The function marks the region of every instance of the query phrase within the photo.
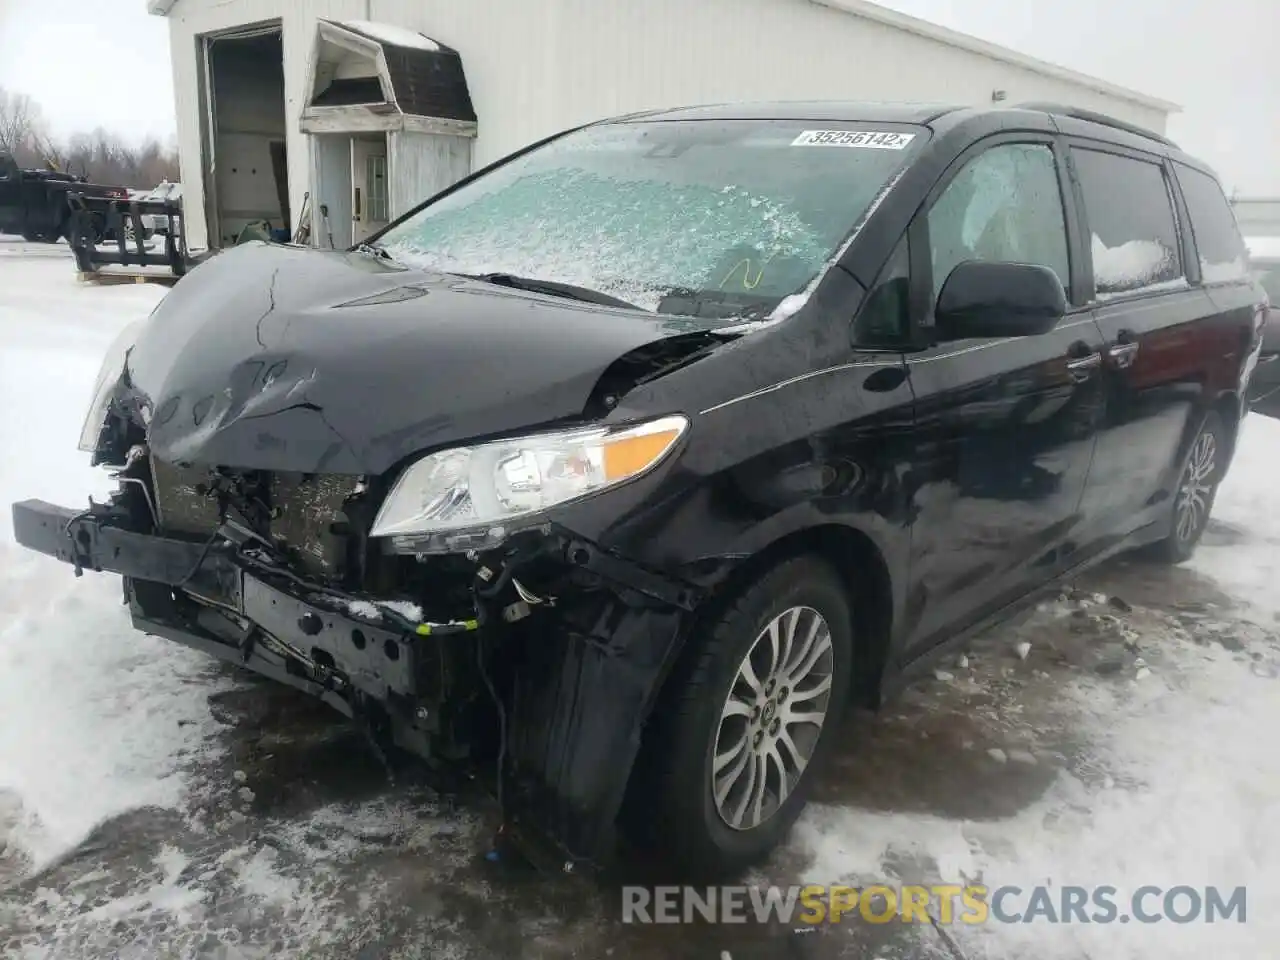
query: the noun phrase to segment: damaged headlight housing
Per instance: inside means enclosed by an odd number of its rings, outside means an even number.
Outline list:
[[[391,538],[398,551],[427,553],[497,545],[510,534],[512,526],[521,526],[547,509],[597,493],[643,475],[664,460],[688,429],[689,420],[674,414],[645,423],[538,434],[456,448],[431,454],[411,465],[394,484],[376,518],[370,535]]]
[[[127,356],[135,340],[141,321],[134,321],[123,328],[109,346],[94,384],[91,402],[82,426],[78,447],[83,452],[94,453],[108,414],[112,394],[117,383],[124,370]]]

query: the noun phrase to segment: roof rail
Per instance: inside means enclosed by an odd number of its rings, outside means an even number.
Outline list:
[[[1137,125],[1129,123],[1101,113],[1067,105],[1049,102],[1027,102],[1013,105],[1013,109],[1020,109],[1055,114],[1079,120],[1091,122],[1121,130],[1139,136],[1154,140],[1167,146],[1177,148],[1177,144],[1162,135]]]

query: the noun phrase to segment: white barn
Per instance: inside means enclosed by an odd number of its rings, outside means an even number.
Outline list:
[[[1273,238],[1280,239],[1280,196],[1265,197],[1261,196],[1251,197],[1240,196],[1232,198],[1232,202],[1241,231],[1246,237]]]
[[[294,231],[307,200],[315,243],[346,246],[462,176],[530,142],[581,122],[649,108],[742,100],[851,99],[985,104],[1048,101],[1096,110],[1162,133],[1176,105],[857,0],[150,0],[149,12],[168,18],[188,237],[193,248],[231,244],[247,222],[261,220]]]

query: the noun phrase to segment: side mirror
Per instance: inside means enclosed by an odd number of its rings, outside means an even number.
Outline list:
[[[1062,282],[1052,268],[1030,264],[976,261],[965,261],[955,267],[945,281],[935,309],[935,322],[940,340],[950,340],[984,337],[1010,337],[1036,335],[1050,331],[1066,312],[1067,302]]]

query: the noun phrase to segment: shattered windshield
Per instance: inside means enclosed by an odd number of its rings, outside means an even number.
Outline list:
[[[804,290],[834,256],[886,186],[925,139],[925,130],[905,125],[803,121],[712,120],[617,123],[579,130],[514,160],[423,209],[378,239],[392,257],[409,265],[468,275],[502,274],[587,288],[651,310],[711,317],[764,317],[786,296]]]

